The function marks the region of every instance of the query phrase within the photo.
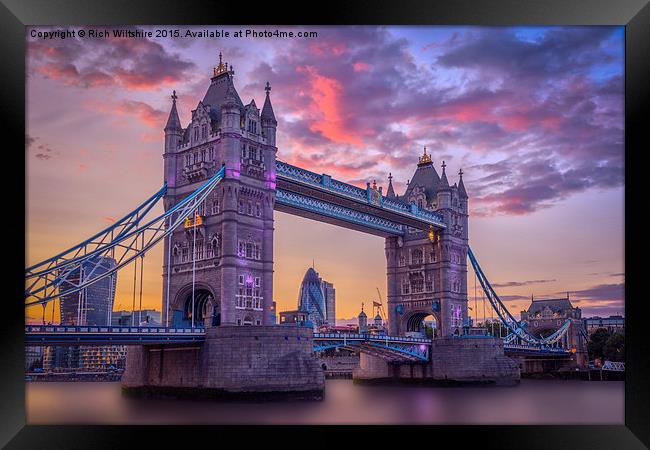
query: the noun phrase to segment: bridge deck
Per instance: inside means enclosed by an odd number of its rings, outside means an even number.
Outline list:
[[[27,325],[25,329],[25,345],[134,345],[199,343],[205,340],[206,333],[204,328],[135,327],[115,326],[68,326],[46,325]],[[346,348],[360,350],[370,353],[378,353],[387,359],[418,360],[428,360],[432,344],[431,339],[385,335],[342,333],[313,333],[313,351],[321,351],[333,348]],[[532,346],[512,344],[504,344],[504,349],[507,354],[565,357],[573,355],[570,350],[543,346]]]

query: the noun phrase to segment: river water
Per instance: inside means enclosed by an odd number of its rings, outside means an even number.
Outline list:
[[[121,396],[120,382],[26,382],[27,424],[624,424],[624,382],[613,381],[595,382],[572,380],[522,380],[518,386],[506,387],[359,386],[353,384],[351,380],[331,379],[326,381],[325,399],[321,401],[297,402],[225,403],[205,400],[135,399]]]

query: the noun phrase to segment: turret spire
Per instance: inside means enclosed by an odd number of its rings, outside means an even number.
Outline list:
[[[442,168],[442,174],[440,180],[440,187],[443,188],[448,188],[449,186],[449,184],[446,175],[446,170],[445,172],[446,166],[445,161],[443,161],[441,166]]]
[[[172,108],[171,108],[167,123],[164,129],[165,131],[176,130],[181,130],[182,128],[178,114],[176,106],[176,102],[177,98],[176,91],[174,90],[171,96],[172,102]]]
[[[390,198],[394,198],[396,197],[392,183],[392,179],[393,179],[392,173],[389,173],[388,180],[389,178],[389,183],[388,185],[386,197]]]
[[[464,172],[460,168],[459,172],[459,176],[458,191],[460,197],[467,200],[468,196],[466,190],[464,186],[463,179],[462,177]]]
[[[271,88],[270,83],[267,81],[265,88],[266,96],[264,104],[261,112],[261,116],[260,116],[262,120],[266,120],[277,123],[272,106],[270,98],[270,94]]]

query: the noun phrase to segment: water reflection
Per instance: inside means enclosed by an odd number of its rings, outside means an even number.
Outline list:
[[[320,402],[221,403],[212,401],[134,399],[121,396],[120,383],[27,383],[26,394],[27,423],[32,424],[624,424],[624,383],[547,380],[525,380],[517,387],[459,387],[449,388],[414,386],[354,386],[350,380],[327,380],[325,399]]]

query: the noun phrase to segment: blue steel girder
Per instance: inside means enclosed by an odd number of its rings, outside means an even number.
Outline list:
[[[443,217],[438,213],[419,209],[416,204],[408,204],[385,197],[376,189],[369,186],[364,189],[336,180],[325,174],[319,174],[276,160],[276,175],[277,189],[285,194],[292,193],[310,199],[318,200],[325,203],[342,207],[352,211],[377,218],[371,220],[366,231],[376,230],[381,232],[396,235],[404,234],[406,227],[410,227],[427,231],[432,227],[436,230],[445,229]],[[348,211],[338,211],[333,214],[329,211],[329,205],[324,211],[321,206],[308,205],[301,199],[296,198],[297,204],[287,204],[280,201],[278,210],[282,211],[284,205],[315,214],[323,213],[321,217],[328,217],[363,225],[368,221],[362,218],[360,223],[358,216],[351,220],[351,216]],[[381,225],[376,225],[376,219],[382,219]],[[397,229],[396,225],[401,226],[401,230]]]
[[[321,351],[333,348],[344,348],[352,350],[357,350],[379,356],[386,359],[395,360],[428,361],[431,347],[431,341],[426,339],[394,336],[363,334],[351,334],[343,333],[339,334],[327,333],[314,333],[313,346],[313,351]]]
[[[324,218],[333,219],[334,223],[341,221],[350,224],[352,228],[358,229],[383,236],[390,235],[403,235],[405,231],[403,226],[399,224],[374,215],[367,214],[353,209],[337,205],[333,203],[325,201],[279,188],[276,188],[276,209],[280,211],[292,213],[303,212],[307,214],[298,214],[303,215],[309,218],[322,219]]]

